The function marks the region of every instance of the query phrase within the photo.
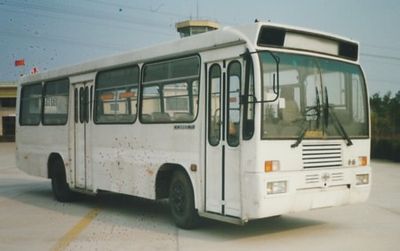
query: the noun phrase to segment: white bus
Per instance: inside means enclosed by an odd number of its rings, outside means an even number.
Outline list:
[[[252,220],[294,212],[361,202],[368,198],[371,185],[370,152],[370,127],[368,97],[364,75],[359,64],[357,42],[331,34],[270,23],[257,22],[243,27],[228,27],[149,48],[23,77],[19,83],[17,115],[17,167],[30,174],[51,179],[52,188],[55,198],[60,201],[70,201],[76,192],[96,194],[101,191],[110,191],[154,200],[168,198],[174,220],[179,227],[186,228],[194,227],[199,216],[239,224]]]

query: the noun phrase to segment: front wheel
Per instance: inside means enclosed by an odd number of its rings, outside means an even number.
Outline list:
[[[175,222],[178,227],[185,229],[192,229],[198,225],[198,214],[194,206],[194,196],[193,189],[191,183],[189,179],[185,173],[181,171],[175,171],[170,185],[169,194],[169,203],[172,215]]]

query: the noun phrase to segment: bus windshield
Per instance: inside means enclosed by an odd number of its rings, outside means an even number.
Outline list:
[[[363,138],[368,137],[368,118],[367,95],[362,71],[358,65],[327,59],[309,56],[286,53],[259,52],[262,72],[262,139],[297,139],[297,144],[304,139],[326,139],[343,138],[351,146],[351,138]]]

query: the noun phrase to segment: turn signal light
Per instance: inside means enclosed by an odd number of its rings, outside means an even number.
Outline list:
[[[279,171],[280,169],[279,161],[275,160],[268,160],[264,162],[264,171],[266,172]]]
[[[360,166],[367,166],[368,162],[368,160],[367,156],[360,156],[359,159]]]

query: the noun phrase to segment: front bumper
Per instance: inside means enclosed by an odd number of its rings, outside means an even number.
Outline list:
[[[371,171],[370,167],[354,167],[350,168],[342,168],[293,171],[285,171],[266,173],[249,173],[245,174],[243,193],[245,194],[243,204],[243,219],[247,220],[263,218],[278,215],[294,212],[304,211],[313,209],[338,206],[362,202],[367,200],[370,192],[371,184]],[[286,193],[268,194],[267,184],[271,182],[281,182],[286,181]],[[368,184],[358,184],[356,176],[360,174],[368,174]]]

